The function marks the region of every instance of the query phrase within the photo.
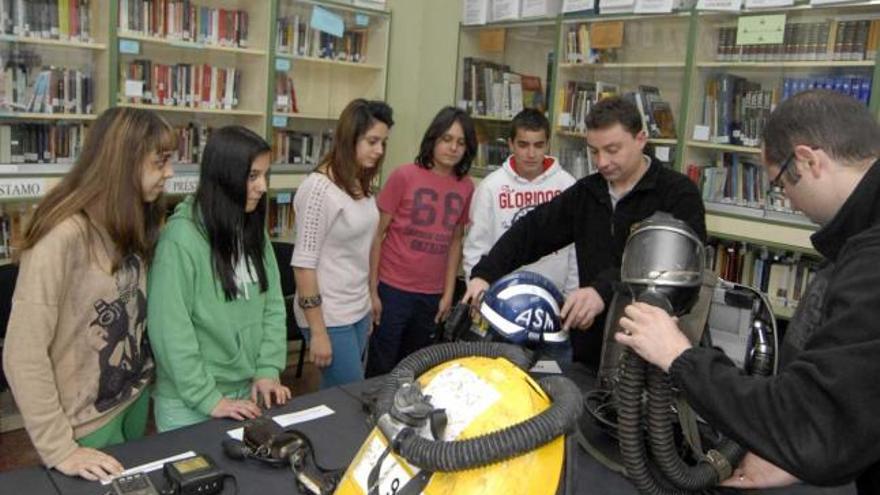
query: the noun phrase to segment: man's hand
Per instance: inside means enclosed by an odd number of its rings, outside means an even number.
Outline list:
[[[796,477],[787,472],[775,465],[751,452],[748,452],[740,464],[733,472],[732,476],[728,479],[722,482],[721,486],[733,487],[742,489],[765,488],[772,488],[788,486],[800,482]]]
[[[309,356],[312,362],[320,368],[328,367],[332,362],[332,346],[329,337],[325,330],[321,331],[312,331],[309,346]]]
[[[567,331],[572,328],[583,329],[589,328],[592,324],[595,318],[604,311],[605,305],[601,297],[595,289],[591,287],[576,289],[568,295],[561,310],[560,316],[563,321],[563,330]]]
[[[469,304],[473,307],[477,305],[483,294],[488,288],[489,284],[486,280],[476,277],[478,278],[472,278],[468,283],[466,291],[461,302],[465,304]]]
[[[212,411],[211,416],[215,418],[231,418],[240,421],[256,418],[263,413],[254,401],[248,400],[235,400],[224,397],[220,400]]]
[[[54,467],[67,476],[79,476],[88,480],[94,481],[99,480],[108,480],[115,476],[121,474],[124,468],[115,458],[101,451],[85,447],[78,447],[74,452]]]
[[[291,392],[289,388],[281,384],[278,380],[274,380],[269,378],[260,378],[253,382],[251,390],[251,399],[254,403],[259,404],[261,398],[264,407],[269,408],[273,406],[272,397],[274,394],[277,405],[284,405],[291,397]]]
[[[447,296],[445,293],[441,298],[438,305],[438,310],[434,320],[435,324],[438,324],[446,320],[451,310],[452,304],[452,295],[450,294]]]
[[[620,325],[624,331],[615,334],[616,341],[630,347],[640,356],[647,361],[668,372],[673,361],[686,350],[692,347],[691,343],[678,327],[677,320],[668,314],[665,310],[645,303],[637,302],[626,307]]]

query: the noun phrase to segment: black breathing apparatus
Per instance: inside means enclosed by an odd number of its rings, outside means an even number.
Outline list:
[[[243,431],[243,440],[226,439],[222,443],[224,452],[228,457],[238,460],[251,460],[277,467],[290,467],[296,478],[298,487],[301,492],[319,495],[328,495],[333,493],[342,470],[332,470],[323,468],[316,461],[313,446],[309,438],[301,431],[283,428],[271,418],[259,417],[246,421]]]
[[[669,376],[614,340],[624,308],[632,302],[644,302],[663,309],[671,315],[679,317],[679,326],[694,345],[713,346],[713,336],[730,336],[726,352],[740,355],[744,370],[755,375],[775,374],[777,344],[774,318],[765,297],[750,288],[718,279],[713,272],[704,270],[705,257],[703,243],[687,224],[665,213],[657,213],[633,227],[623,254],[620,283],[610,306],[605,331],[597,388],[585,396],[586,412],[580,422],[584,448],[605,465],[627,476],[641,493],[655,495],[696,493],[709,489],[730,476],[746,452],[739,445],[715,431],[698,417],[672,386]]]

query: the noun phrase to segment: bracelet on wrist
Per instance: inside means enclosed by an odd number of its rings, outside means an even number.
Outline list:
[[[318,294],[310,296],[297,296],[297,303],[301,309],[310,309],[315,308],[321,306],[322,302],[322,296]]]

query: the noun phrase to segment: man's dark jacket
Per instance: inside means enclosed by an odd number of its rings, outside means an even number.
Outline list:
[[[670,371],[674,381],[685,393],[689,402],[705,420],[757,454],[806,482],[819,485],[837,485],[855,480],[860,494],[880,494],[880,302],[880,164],[878,160],[869,170],[832,220],[812,236],[812,244],[830,263],[815,276],[800,303],[786,335],[781,369],[778,375],[768,378],[743,376],[722,353],[706,348],[689,349],[674,361]]]
[[[645,174],[630,192],[620,199],[613,211],[607,181],[598,173],[583,178],[551,201],[540,206],[518,221],[499,239],[488,254],[472,269],[471,276],[482,278],[490,283],[522,266],[533,262],[574,242],[579,272],[579,287],[595,287],[608,309],[613,293],[612,284],[619,279],[622,254],[631,226],[658,211],[667,212],[689,224],[701,239],[706,239],[704,206],[698,188],[687,177],[664,166],[654,159]],[[585,331],[572,329],[571,336],[574,359],[594,369],[598,369],[605,318],[603,314],[595,320],[591,328]]]

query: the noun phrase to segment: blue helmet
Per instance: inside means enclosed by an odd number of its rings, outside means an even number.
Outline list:
[[[519,345],[542,342],[553,343],[560,343],[568,340],[568,332],[561,329],[560,308],[563,302],[563,296],[553,283],[545,277],[536,273],[525,271],[520,271],[508,275],[498,280],[489,287],[483,297],[480,312],[496,334],[504,340]]]

